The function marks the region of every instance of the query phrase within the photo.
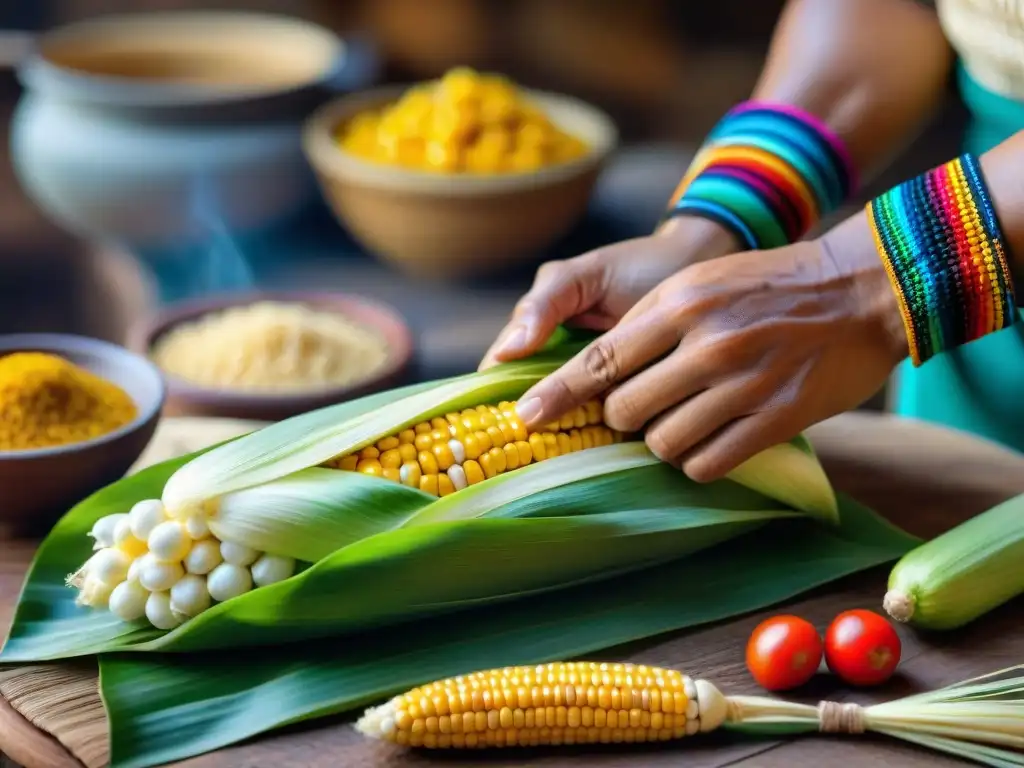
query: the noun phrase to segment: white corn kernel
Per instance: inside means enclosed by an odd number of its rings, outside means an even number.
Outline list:
[[[162,502],[158,499],[149,499],[141,501],[134,505],[128,514],[132,533],[140,540],[147,541],[152,530],[166,520],[166,515]]]
[[[203,539],[209,535],[209,529],[207,523],[206,517],[202,515],[195,515],[185,520],[185,529],[190,538],[194,540],[199,540]]]
[[[114,546],[118,545],[133,538],[133,535],[128,515],[123,515],[117,522],[114,529]]]
[[[135,621],[146,615],[146,606],[150,593],[137,582],[127,581],[120,584],[111,592],[109,599],[109,610],[122,621]]]
[[[252,578],[255,585],[260,587],[285,580],[293,575],[295,568],[295,562],[292,558],[263,554],[251,567]]]
[[[467,487],[468,483],[467,477],[463,467],[458,464],[454,464],[447,470],[447,474],[453,485],[456,491],[465,489]]]
[[[122,514],[112,514],[99,519],[94,524],[88,535],[95,539],[94,549],[98,549],[114,546],[114,535],[117,524],[126,516]]]
[[[90,561],[88,576],[98,579],[112,587],[124,580],[130,567],[132,560],[126,553],[116,548],[108,548],[99,551]]]
[[[190,573],[200,575],[206,575],[222,562],[219,542],[213,539],[205,539],[195,543],[191,550],[185,558],[184,563],[186,570]]]
[[[181,563],[176,562],[172,563],[157,561],[150,553],[143,557],[147,561],[140,565],[139,572],[139,582],[145,588],[153,592],[159,592],[168,590],[185,574]]]
[[[448,442],[448,445],[453,454],[456,465],[462,465],[466,460],[466,454],[464,444],[459,440],[453,439]]]
[[[155,592],[148,597],[145,608],[145,615],[152,625],[158,629],[165,630],[173,629],[183,622],[171,612],[170,599],[168,592]]]
[[[174,521],[167,521],[156,526],[150,534],[147,542],[150,552],[156,560],[164,562],[178,562],[184,559],[191,548],[192,542],[181,523]]]
[[[227,563],[239,566],[247,566],[253,563],[257,559],[259,555],[258,551],[244,545],[232,542],[221,542],[220,549],[223,560]]]
[[[683,680],[684,691],[689,701],[694,701],[697,697],[697,689],[692,679],[692,678],[684,675]]]
[[[211,603],[211,597],[204,577],[192,574],[187,574],[170,589],[170,608],[176,614],[190,618],[195,616],[209,608]]]
[[[207,577],[207,587],[210,594],[216,601],[223,602],[248,592],[252,587],[252,576],[248,569],[231,563],[225,562],[217,566]]]
[[[105,582],[91,575],[86,578],[82,589],[76,601],[77,604],[94,608],[102,608],[106,607],[114,585]]]

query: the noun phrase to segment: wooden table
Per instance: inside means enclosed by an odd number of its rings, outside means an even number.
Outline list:
[[[191,768],[213,768],[217,766],[410,767],[452,764],[482,766],[678,766],[715,768],[738,765],[765,768],[817,768],[825,765],[918,767],[960,765],[956,761],[888,741],[864,737],[809,737],[791,741],[734,741],[713,737],[656,749],[621,748],[582,753],[558,750],[490,754],[414,754],[359,739],[347,719],[337,717],[177,764]],[[840,416],[813,429],[811,435],[834,484],[918,535],[931,536],[1011,496],[1024,492],[1024,457],[966,436],[877,414],[857,413]],[[93,680],[49,675],[6,685],[0,677],[0,750],[15,764],[30,768],[97,767],[106,763],[105,724]],[[883,690],[869,693],[845,691],[824,675],[803,698],[812,703],[822,698],[870,702],[943,685],[1020,662],[1024,656],[1024,615],[1019,601],[957,632],[926,638],[900,626],[905,649],[900,677]],[[742,646],[754,624],[775,609],[621,651],[621,658],[694,670],[732,693],[756,692],[743,667]],[[840,610],[855,607],[879,608],[888,568],[844,580],[786,606],[822,626]],[[144,463],[186,451],[248,428],[244,423],[170,419],[161,426]],[[0,629],[6,627],[33,549],[31,542],[0,542]]]

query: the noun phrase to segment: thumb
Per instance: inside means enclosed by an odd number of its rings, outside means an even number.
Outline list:
[[[601,300],[605,291],[605,270],[598,251],[565,261],[548,262],[539,269],[532,288],[517,304],[511,320],[488,351],[480,366],[481,370],[502,362],[528,357],[536,352],[554,332],[558,325],[590,309]]]

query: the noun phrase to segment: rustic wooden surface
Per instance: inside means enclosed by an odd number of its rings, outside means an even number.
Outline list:
[[[811,737],[790,741],[734,741],[715,737],[655,748],[621,748],[584,752],[569,749],[491,754],[413,754],[358,738],[345,718],[335,718],[179,763],[190,768],[213,768],[221,765],[402,768],[449,764],[483,766],[681,766],[715,768],[738,765],[766,768],[811,768],[825,765],[917,767],[959,765],[956,761],[888,741],[866,737],[835,738]],[[815,428],[811,435],[835,484],[918,535],[932,536],[1004,499],[1024,491],[1024,457],[967,436],[877,414],[857,413],[841,416]],[[0,678],[0,748],[15,765],[42,768],[85,765],[94,768],[107,764],[106,726],[92,670],[51,665],[4,672]],[[1024,656],[1024,616],[1017,601],[964,630],[929,638],[900,627],[905,649],[900,676],[882,690],[869,693],[847,691],[823,675],[802,698],[810,702],[823,698],[871,702],[942,685],[1016,663]],[[616,657],[695,670],[734,694],[756,691],[743,668],[742,647],[753,625],[770,612],[765,612],[617,652]],[[822,589],[786,606],[823,627],[837,611],[854,607],[878,608],[888,570],[884,567]],[[142,463],[159,460],[249,429],[250,424],[201,420],[167,420]],[[0,629],[5,629],[33,548],[31,542],[0,543]]]

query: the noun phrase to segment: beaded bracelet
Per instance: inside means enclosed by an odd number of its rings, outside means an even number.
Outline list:
[[[838,207],[855,192],[857,184],[853,163],[841,140],[820,120],[796,107],[750,101],[731,109],[712,131],[672,197],[666,217],[684,214],[708,217],[733,231],[750,250],[780,247],[799,239],[824,215]]]
[[[915,367],[937,354],[1012,325],[1016,318],[1015,296],[1002,235],[979,164],[974,155],[966,154],[897,186],[867,204],[866,210],[878,250],[897,295],[906,331],[911,358]]]

